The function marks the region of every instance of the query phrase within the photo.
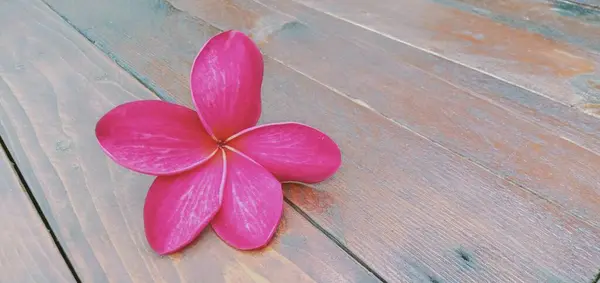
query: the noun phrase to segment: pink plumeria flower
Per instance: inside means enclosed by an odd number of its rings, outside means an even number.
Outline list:
[[[243,33],[236,31],[226,31],[211,38],[200,51],[193,64],[191,72],[191,93],[197,111],[171,103],[155,100],[136,101],[119,105],[104,115],[97,123],[96,134],[101,146],[108,156],[120,165],[137,172],[157,176],[147,193],[144,209],[144,226],[147,239],[151,247],[160,255],[176,252],[192,242],[209,223],[220,238],[231,246],[241,250],[257,249],[266,246],[275,233],[283,211],[283,195],[281,182],[292,181],[306,183],[319,183],[335,173],[341,164],[341,153],[335,142],[322,132],[300,123],[279,123],[256,126],[261,113],[261,87],[263,76],[263,59],[258,47]]]

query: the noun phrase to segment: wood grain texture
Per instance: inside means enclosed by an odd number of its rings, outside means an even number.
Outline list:
[[[142,215],[143,200],[153,178],[133,173],[116,165],[103,154],[94,136],[94,127],[98,118],[115,105],[136,99],[153,99],[153,95],[126,72],[119,68],[41,2],[30,0],[10,1],[0,3],[0,23],[4,28],[0,40],[0,133],[21,169],[32,191],[83,282],[322,282],[379,282],[334,243],[288,205],[276,238],[268,248],[254,252],[239,252],[229,247],[208,229],[194,245],[183,252],[167,257],[160,257],[151,251],[144,237]]]
[[[73,277],[55,244],[26,193],[17,176],[7,156],[0,149],[0,214],[2,218],[1,224],[3,230],[0,234],[0,282],[12,282],[27,283],[31,282],[48,283],[59,283],[75,282]]]
[[[595,275],[600,257],[600,235],[597,228],[565,212],[563,208],[491,173],[470,161],[397,124],[366,108],[360,100],[351,101],[325,81],[319,81],[273,54],[270,34],[277,30],[289,28],[296,32],[286,35],[294,44],[311,41],[305,25],[291,16],[282,20],[277,14],[264,15],[265,6],[242,6],[240,1],[220,1],[206,2],[189,10],[184,6],[126,1],[125,8],[132,12],[126,16],[110,12],[115,3],[91,3],[51,0],[50,5],[127,68],[133,71],[148,84],[176,100],[189,104],[187,84],[169,83],[180,80],[186,82],[193,57],[188,53],[201,47],[207,36],[219,31],[203,20],[193,16],[204,10],[228,20],[209,22],[221,30],[246,25],[268,56],[265,60],[265,80],[263,84],[264,106],[263,122],[296,121],[307,123],[325,131],[340,143],[344,157],[342,169],[334,178],[314,188],[292,185],[287,186],[286,196],[390,282],[414,281],[435,282],[504,282],[519,281],[532,282],[558,280],[569,282],[588,281]],[[434,119],[441,123],[440,113],[455,113],[457,119],[466,114],[464,108],[441,108],[436,104],[428,110],[415,114],[417,119]],[[521,123],[525,129],[541,129],[506,115],[498,109],[480,101],[473,104],[506,121]],[[312,45],[317,51],[311,56],[300,54],[296,60],[329,62],[330,58],[317,52],[330,51],[321,45]],[[404,80],[419,80],[424,88],[435,82],[396,66],[395,72],[406,71]],[[96,4],[92,10],[102,12],[98,15],[81,13],[82,7]],[[467,102],[473,99],[450,87],[451,94]],[[156,26],[147,27],[135,24],[138,20],[152,19]],[[329,70],[339,72],[350,65],[333,68]],[[450,88],[432,89],[427,93],[441,92]],[[510,131],[496,125],[494,130]],[[341,59],[357,63],[348,56]],[[556,142],[556,136],[548,135],[552,142]],[[344,55],[345,49],[341,48],[337,52]],[[365,54],[349,53],[357,57]],[[478,154],[489,153],[489,148]]]
[[[100,46],[112,54],[129,70],[144,70],[141,80],[184,103],[190,103],[186,83],[192,46],[200,47],[206,38],[218,31],[201,20],[205,20],[221,29],[239,29],[251,33],[267,55],[337,91],[354,98],[432,140],[484,166],[503,178],[514,181],[553,202],[560,203],[570,213],[600,227],[600,176],[593,170],[600,165],[600,121],[575,110],[480,73],[315,11],[292,1],[263,0],[261,4],[248,0],[216,1],[211,0],[197,1],[175,0],[172,7],[167,4],[149,6],[143,3],[127,2],[126,10],[139,11],[139,14],[113,15],[109,6],[100,3],[78,4],[83,5],[97,5],[89,11],[105,11],[101,13],[86,14],[73,3],[53,0],[53,4]],[[181,31],[152,33],[161,22],[164,26],[158,30]],[[191,42],[183,38],[186,34],[199,39]],[[139,19],[140,24],[130,25],[131,17]],[[173,77],[164,76],[165,71],[172,71]],[[189,18],[186,12],[202,19]],[[147,50],[136,55],[142,47]]]
[[[349,83],[348,77],[365,76],[364,68],[372,72],[386,72],[388,76],[397,76],[393,65],[405,65],[408,70],[424,77],[430,76],[446,84],[435,87],[441,91],[457,88],[468,94],[481,98],[508,111],[520,118],[539,125],[546,129],[596,153],[600,152],[600,123],[598,119],[535,93],[461,65],[452,62],[347,22],[338,18],[332,17],[291,0],[262,0],[263,9],[259,9],[261,16],[251,15],[257,8],[243,8],[256,6],[255,2],[241,0],[236,2],[238,14],[234,17],[214,16],[210,18],[217,23],[226,22],[233,26],[252,32],[261,29],[260,21],[254,21],[247,25],[240,24],[230,18],[274,18],[287,19],[282,14],[287,15],[288,28],[274,31],[264,37],[263,48],[272,56],[293,67],[350,96],[364,100],[376,95],[390,96],[388,100],[402,94],[404,81],[382,80],[386,77],[369,75],[369,80],[357,82],[361,87]],[[299,62],[290,55],[304,52],[305,56],[315,57],[320,52],[327,62],[312,61]],[[423,80],[417,80],[418,88],[410,91],[417,93],[416,98],[432,93],[423,91]],[[194,6],[189,12],[197,14],[205,11]],[[323,72],[335,64],[341,67],[332,72]],[[191,2],[183,0],[176,0],[179,4],[189,7]],[[391,117],[397,113],[385,113]],[[296,48],[291,52],[281,51]],[[343,77],[336,80],[330,77]],[[321,46],[332,46],[325,49]]]
[[[567,43],[597,53],[600,49],[600,11],[594,8],[592,1],[599,3],[599,0],[586,1],[588,0],[546,0],[542,1],[532,0],[509,0],[493,1],[485,0],[481,1],[469,0],[432,0],[442,5],[469,13],[479,15],[505,25],[535,33],[552,40]]]
[[[482,71],[568,105],[575,105],[580,109],[592,114],[597,113],[594,106],[600,102],[600,92],[595,86],[600,78],[599,67],[600,57],[596,51],[565,41],[556,40],[523,27],[512,26],[479,14],[471,10],[466,11],[449,4],[444,0],[435,1],[405,0],[400,2],[388,1],[379,1],[375,3],[360,1],[346,1],[343,6],[333,0],[320,1],[306,0],[297,0],[297,2],[329,15],[396,40],[439,55],[459,63]],[[597,40],[598,27],[594,26],[587,27],[584,22],[581,26],[593,31],[586,39]],[[556,8],[548,6],[548,13],[555,13]],[[481,3],[495,3],[499,1],[470,1]],[[513,1],[521,3],[534,1]],[[571,21],[577,24],[578,18]],[[549,33],[554,29],[548,28]]]
[[[390,53],[381,51],[376,47],[366,47],[368,42],[356,39],[352,41],[337,37],[342,33],[350,38],[352,32],[340,24],[330,29],[333,23],[305,11],[291,1],[263,0],[263,6],[249,0],[232,0],[225,4],[221,1],[203,1],[173,0],[174,6],[224,29],[240,29],[252,33],[267,55],[343,95],[349,96],[431,140],[487,168],[504,178],[515,182],[551,201],[561,205],[572,214],[600,227],[600,175],[595,173],[600,166],[600,132],[585,132],[579,127],[560,129],[538,126],[526,109],[515,109],[517,113],[506,112],[503,102],[489,103],[489,94],[478,94],[484,91],[471,81],[471,85],[458,86],[444,78],[462,76],[453,63],[441,60],[435,61],[435,57],[414,49],[391,58]],[[599,130],[600,120],[592,118],[589,124]],[[451,68],[455,69],[436,76],[435,70]],[[570,119],[579,126],[586,119]],[[569,112],[570,108],[562,106],[560,111]],[[574,140],[584,141],[580,147]],[[322,58],[313,61],[307,58]],[[475,72],[469,68],[461,70]],[[495,86],[493,82],[484,85]],[[230,12],[232,6],[238,8]]]

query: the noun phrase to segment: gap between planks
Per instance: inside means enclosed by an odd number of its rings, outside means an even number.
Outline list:
[[[584,3],[571,0],[551,0],[552,2],[556,2],[560,3],[560,2],[564,3],[568,3],[573,5],[588,9],[591,9],[600,11],[600,6],[599,6],[592,4]],[[599,280],[600,278],[600,272],[599,274]]]
[[[175,99],[170,96],[166,94],[166,92],[159,87],[155,85],[131,68],[130,68],[112,52],[106,48],[101,45],[97,44],[96,40],[93,39],[69,20],[68,18],[64,16],[48,3],[44,0],[40,0],[41,4],[42,3],[72,28],[89,42],[91,43],[99,50],[122,69],[132,76],[132,78],[141,84],[148,89],[156,96],[162,100],[167,102],[176,103]]]
[[[38,215],[42,221],[45,228],[49,233],[54,244],[58,250],[62,258],[66,264],[70,272],[77,283],[81,283],[82,282],[75,270],[75,269],[62,246],[56,235],[42,211],[23,175],[18,167],[3,138],[0,135],[0,146],[2,150],[7,157],[9,162],[17,176],[21,185],[26,193],[28,198],[33,205]]]
[[[355,253],[347,247],[338,239],[332,234],[328,231],[316,221],[310,217],[307,213],[294,203],[288,198],[284,196],[284,201],[294,209],[297,213],[301,215],[310,223],[317,229],[320,231],[337,246],[352,258],[359,264],[372,274],[379,280],[383,283],[388,283],[388,281],[384,279],[384,277],[367,264],[359,255]]]

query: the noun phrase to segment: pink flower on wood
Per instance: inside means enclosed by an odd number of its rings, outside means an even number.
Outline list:
[[[96,135],[103,150],[117,163],[136,172],[157,176],[147,194],[144,209],[144,228],[149,245],[160,255],[178,251],[193,241],[209,223],[221,239],[237,249],[247,250],[265,247],[273,236],[281,217],[283,206],[281,182],[292,181],[310,183],[323,181],[335,173],[341,164],[341,153],[335,142],[322,132],[302,124],[290,122],[256,126],[261,113],[261,87],[263,76],[263,61],[260,51],[250,38],[238,31],[226,31],[210,39],[201,50],[195,60],[191,72],[191,93],[197,112],[175,104],[157,100],[144,100],[122,104],[109,111],[97,122]]]

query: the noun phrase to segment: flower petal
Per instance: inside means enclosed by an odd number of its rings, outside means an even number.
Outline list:
[[[327,179],[337,171],[341,164],[341,153],[339,148],[333,140],[323,133],[316,129],[299,123],[278,123],[263,125],[248,129],[231,138],[227,145],[234,148],[243,153],[260,164],[281,181],[293,181],[309,183],[316,183]]]
[[[123,104],[116,107],[104,115],[98,122],[96,126],[96,136],[103,150],[117,163],[125,167],[138,172],[153,175],[169,175],[185,171],[204,162],[217,148],[216,142],[206,133],[196,113],[192,110],[182,106],[158,100],[143,100]]]
[[[193,64],[191,74],[191,88],[193,101],[207,131],[219,140],[224,140],[230,136],[246,128],[256,125],[261,113],[261,87],[263,76],[263,62],[262,55],[253,41],[244,34],[238,31],[226,31],[215,36],[208,41],[199,53]]]
[[[144,222],[146,237],[151,247],[159,254],[168,254],[179,250],[194,240],[213,218],[217,213],[221,205],[226,173],[226,164],[224,151],[220,150],[207,162],[187,172],[173,176],[161,176],[156,178],[147,195],[144,208]]]
[[[223,195],[223,201],[221,209],[212,222],[212,226],[218,236],[231,246],[241,250],[247,250],[260,248],[268,244],[275,232],[282,214],[283,204],[283,195],[281,185],[267,170],[241,154],[227,150],[228,173]]]

